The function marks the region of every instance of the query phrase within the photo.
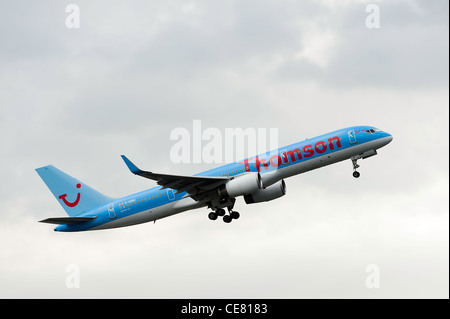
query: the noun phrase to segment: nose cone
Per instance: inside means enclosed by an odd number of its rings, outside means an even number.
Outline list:
[[[382,137],[381,135],[379,139],[380,145],[380,147],[382,147],[388,144],[393,140],[393,136],[391,134],[384,132],[382,132]]]
[[[386,134],[386,138],[385,138],[387,142],[386,144],[390,143],[393,139],[393,136],[391,134],[387,133]]]

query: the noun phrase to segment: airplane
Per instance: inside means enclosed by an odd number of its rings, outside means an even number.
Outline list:
[[[335,131],[286,146],[275,150],[209,170],[192,176],[173,175],[156,173],[139,169],[123,154],[122,159],[133,174],[155,181],[158,186],[120,198],[111,198],[104,195],[78,180],[50,165],[35,169],[39,175],[69,216],[65,217],[48,218],[39,222],[59,225],[54,230],[60,232],[71,232],[117,228],[154,221],[189,210],[205,207],[211,210],[208,215],[210,220],[215,220],[220,216],[226,224],[239,218],[240,214],[234,208],[236,198],[242,196],[246,204],[267,202],[286,195],[286,178],[342,161],[350,159],[353,165],[353,177],[360,178],[358,160],[368,158],[377,154],[377,150],[394,140],[392,135],[371,126],[354,126]]]

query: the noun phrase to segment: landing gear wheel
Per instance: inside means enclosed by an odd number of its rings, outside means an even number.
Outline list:
[[[225,210],[223,208],[219,208],[216,210],[216,214],[219,216],[224,216],[225,214]]]
[[[211,212],[208,214],[208,218],[211,220],[216,220],[218,216],[215,212]]]
[[[232,217],[230,215],[227,215],[223,216],[223,221],[226,223],[230,223],[232,221]]]
[[[351,158],[353,166],[354,171],[353,173],[353,177],[358,178],[360,177],[360,173],[357,171],[356,170],[360,167],[357,163],[357,160],[361,158],[360,156],[355,156]]]
[[[234,211],[233,210],[230,214],[231,218],[233,219],[237,219],[241,216],[240,215],[238,212]]]

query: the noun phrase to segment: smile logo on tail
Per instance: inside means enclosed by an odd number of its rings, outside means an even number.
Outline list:
[[[78,193],[77,196],[76,200],[73,202],[69,202],[66,200],[67,194],[60,195],[59,198],[60,199],[68,206],[70,207],[74,207],[77,206],[80,200],[80,193]],[[76,187],[79,188],[81,187],[81,184],[77,184]]]

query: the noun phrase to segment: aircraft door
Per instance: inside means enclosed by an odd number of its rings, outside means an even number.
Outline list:
[[[110,219],[112,219],[116,217],[116,215],[114,209],[114,204],[109,204],[108,207],[108,211]]]
[[[354,144],[357,143],[356,134],[354,130],[349,131],[348,133],[350,144]]]
[[[173,200],[175,199],[175,195],[173,194],[177,191],[173,189],[168,189],[167,194],[169,200]]]

